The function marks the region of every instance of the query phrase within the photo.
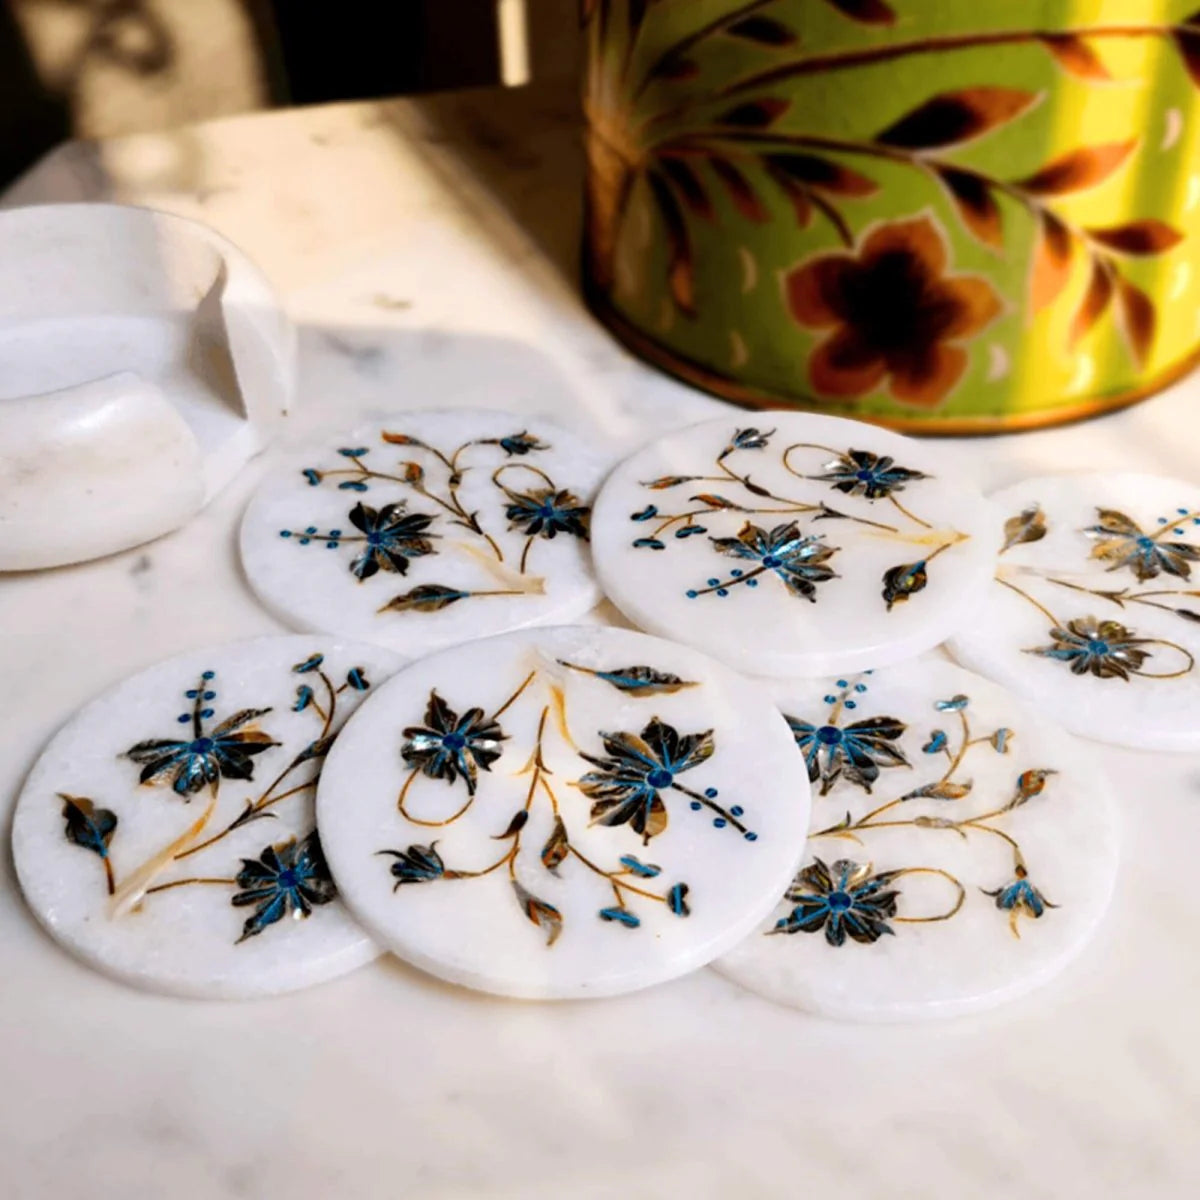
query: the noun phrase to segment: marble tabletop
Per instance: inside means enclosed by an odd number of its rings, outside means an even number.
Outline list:
[[[1195,1035],[1200,895],[1191,883],[1200,832],[1200,758],[1093,748],[1124,811],[1124,854],[1113,911],[1083,957],[1045,989],[988,1015],[910,1027],[833,1024],[758,1000],[709,970],[625,999],[547,1005],[502,1001],[444,986],[390,959],[291,998],[240,1004],[189,1002],[142,994],[92,973],[56,949],[22,904],[6,849],[0,863],[0,932],[7,964],[0,974],[0,1193],[8,1197],[407,1197],[724,1197],[1195,1196],[1200,1190],[1200,1039]],[[554,84],[420,101],[346,105],[238,118],[157,134],[60,148],[5,195],[6,204],[102,199],[149,205],[207,221],[254,256],[279,289],[301,333],[301,396],[279,447],[258,459],[197,520],[151,545],[85,565],[0,579],[0,643],[6,688],[0,732],[0,806],[6,825],[20,783],[49,735],[89,696],[162,657],[219,640],[281,630],[248,591],[235,557],[235,525],[252,488],[276,456],[310,434],[406,407],[488,404],[547,414],[618,447],[726,408],[635,363],[586,314],[576,292],[579,160],[571,89]],[[989,488],[1055,468],[1155,470],[1200,482],[1200,382],[1190,381],[1149,403],[1090,424],[1043,433],[943,445]]]

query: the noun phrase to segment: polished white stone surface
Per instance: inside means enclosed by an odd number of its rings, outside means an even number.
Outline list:
[[[957,1015],[1009,1001],[1052,978],[1085,946],[1109,904],[1116,880],[1119,838],[1117,806],[1098,765],[1096,747],[1075,740],[993,683],[941,660],[929,657],[885,670],[826,680],[782,681],[770,685],[772,696],[787,716],[815,787],[812,824],[802,871],[761,929],[716,963],[720,972],[760,995],[839,1020],[896,1020]]]
[[[639,627],[698,646],[751,675],[782,677],[864,669],[900,662],[937,645],[968,618],[991,577],[998,540],[993,515],[979,491],[958,476],[954,463],[930,445],[857,423],[818,415],[772,413],[733,415],[667,434],[630,457],[610,474],[596,503],[592,534],[597,571],[607,596]]]
[[[964,627],[949,647],[960,661],[1010,687],[1080,736],[1145,750],[1200,751],[1200,486],[1185,481],[1132,473],[1088,473],[1028,478],[991,497],[1010,534],[993,582],[971,625]]]
[[[39,929],[0,857],[1,1012],[6,1087],[0,1091],[0,1139],[9,1194],[39,1199],[79,1189],[80,1159],[62,1148],[86,1146],[90,1194],[119,1200],[172,1186],[180,1196],[289,1198],[305,1190],[375,1200],[383,1187],[451,1197],[611,1200],[631,1197],[794,1197],[798,1186],[823,1195],[1014,1196],[1045,1200],[1082,1192],[1191,1200],[1200,1184],[1194,1147],[1200,1044],[1193,1035],[1200,962],[1192,946],[1200,898],[1188,885],[1200,836],[1200,756],[1146,754],[1100,746],[1094,751],[1126,818],[1116,900],[1093,942],[1063,973],[1033,995],[996,1011],[923,1026],[848,1025],[813,1018],[754,996],[708,969],[630,997],[552,1006],[508,1003],[439,983],[388,956],[336,982],[258,1005],[187,1004],[120,986],[72,961]],[[13,192],[21,200],[106,198],[152,204],[206,220],[255,256],[301,328],[302,386],[286,445],[408,408],[500,404],[633,447],[653,434],[732,411],[637,364],[583,313],[573,281],[579,233],[574,86],[260,115],[58,152]],[[281,629],[243,583],[236,553],[237,522],[256,482],[284,450],[253,463],[193,523],[147,547],[78,567],[0,580],[0,644],[7,688],[0,738],[0,794],[7,812],[44,742],[80,704],[130,673],[174,653]],[[1156,471],[1196,482],[1197,386],[1194,380],[1118,415],[1045,433],[935,444],[986,490],[1062,469]]]
[[[687,647],[623,630],[565,626],[506,635],[450,648],[407,667],[365,707],[328,760],[318,793],[318,818],[331,869],[348,906],[377,938],[400,957],[452,983],[512,996],[541,1000],[618,995],[678,977],[710,962],[756,927],[796,869],[808,821],[810,787],[785,722],[758,688]]]
[[[0,357],[6,366],[0,386],[0,571],[48,567],[92,559],[144,543],[182,525],[232,479],[269,440],[290,405],[295,383],[295,333],[260,270],[233,243],[196,221],[140,208],[105,204],[42,204],[0,213]]]
[[[567,622],[586,614],[600,599],[587,540],[594,492],[611,461],[600,446],[589,444],[550,421],[496,411],[460,410],[406,414],[322,439],[275,471],[260,485],[242,521],[240,544],[245,576],[265,605],[292,626],[376,641],[410,657],[474,638],[534,625]]]
[[[140,987],[185,995],[234,999],[276,994],[326,981],[371,961],[379,952],[337,898],[314,835],[316,783],[328,744],[363,699],[397,667],[395,656],[377,647],[307,636],[260,639],[195,650],[139,673],[85,705],[57,734],[36,763],[19,798],[13,822],[13,857],[23,893],[34,913],[56,940],[91,966]]]

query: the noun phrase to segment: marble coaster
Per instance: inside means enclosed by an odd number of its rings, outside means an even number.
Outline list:
[[[680,430],[651,443],[615,469],[597,499],[593,525],[594,558],[604,591],[632,622],[646,630],[696,645],[750,674],[787,677],[878,667],[905,660],[940,643],[965,619],[989,582],[999,541],[991,511],[981,496],[949,475],[946,453],[870,425],[821,416],[773,413],[753,427],[725,418]]]
[[[404,669],[350,722],[328,761],[318,794],[318,812],[329,864],[349,907],[378,938],[402,958],[453,983],[516,997],[557,998],[610,995],[635,990],[692,971],[731,947],[759,924],[795,871],[809,812],[809,786],[787,726],[761,692],[695,650],[620,629],[561,627],[492,638],[438,653]]]
[[[1200,751],[1200,486],[1141,474],[1072,474],[1031,478],[993,496],[1005,529],[1004,549],[993,582],[971,626],[963,628],[949,646],[957,659],[1017,692],[1082,736],[1146,750]]]
[[[591,568],[588,543],[592,496],[610,460],[564,430],[543,419],[498,412],[459,410],[398,414],[384,422],[330,438],[293,465],[270,476],[254,495],[241,528],[241,552],[247,578],[263,603],[290,626],[371,640],[411,657],[476,637],[582,616],[601,598]]]
[[[350,712],[399,664],[394,655],[375,647],[310,636],[286,636],[229,644],[173,658],[132,677],[85,706],[50,742],[28,778],[14,814],[13,849],[19,883],[34,914],[58,942],[90,965],[123,981],[152,990],[202,997],[243,998],[285,992],[334,978],[373,959],[379,952],[339,902],[315,832],[314,785],[333,738]]]
[[[1094,932],[1113,892],[1117,861],[1117,816],[1092,750],[1077,743],[994,684],[939,659],[927,658],[898,668],[829,680],[772,684],[814,785],[812,824],[803,866],[759,931],[715,964],[720,973],[773,1000],[844,1020],[887,1020],[946,1016],[996,1005],[1041,984],[1065,966]]]

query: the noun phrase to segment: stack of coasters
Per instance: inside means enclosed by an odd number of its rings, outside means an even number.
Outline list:
[[[805,862],[760,930],[719,961],[717,970],[756,993],[824,1015],[858,1021],[946,1016],[992,1006],[1045,982],[1069,962],[1093,933],[1113,893],[1117,861],[1116,807],[1091,754],[994,684],[933,657],[899,667],[832,680],[779,683],[773,687],[816,792]]]
[[[1008,488],[992,497],[1004,520],[1005,539],[995,579],[974,620],[949,645],[960,662],[993,678],[1060,720],[1069,730],[1091,739],[1149,750],[1200,751],[1200,586],[1192,572],[1200,572],[1200,487],[1144,474],[1039,476]]]
[[[781,677],[875,668],[907,659],[944,641],[969,615],[990,582],[999,541],[991,510],[977,491],[950,476],[938,452],[899,435],[848,420],[780,412],[755,428],[724,418],[666,435],[640,450],[614,470],[597,500],[592,535],[597,570],[607,596],[640,628],[702,648],[748,674]]]
[[[311,636],[287,636],[228,644],[170,659],[127,680],[88,704],[55,736],[34,766],[17,804],[12,833],[15,864],[22,891],[38,919],[61,945],[100,971],[145,988],[192,996],[242,998],[284,992],[336,977],[374,958],[379,953],[341,905],[315,830],[314,805],[317,778],[334,738],[349,714],[399,665],[395,655],[376,647]]]
[[[579,618],[601,599],[587,553],[592,499],[609,459],[550,421],[499,412],[460,411],[399,414],[393,419],[332,438],[263,482],[248,508],[240,535],[245,576],[263,604],[291,627],[371,640],[411,657],[482,635]]]

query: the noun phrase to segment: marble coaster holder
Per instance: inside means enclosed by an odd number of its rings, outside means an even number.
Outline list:
[[[0,385],[0,570],[23,570],[83,561],[140,544],[180,526],[203,507],[269,439],[271,427],[290,407],[295,381],[295,332],[263,274],[238,248],[202,224],[151,210],[105,204],[61,204],[0,212],[0,358],[6,365]]]

